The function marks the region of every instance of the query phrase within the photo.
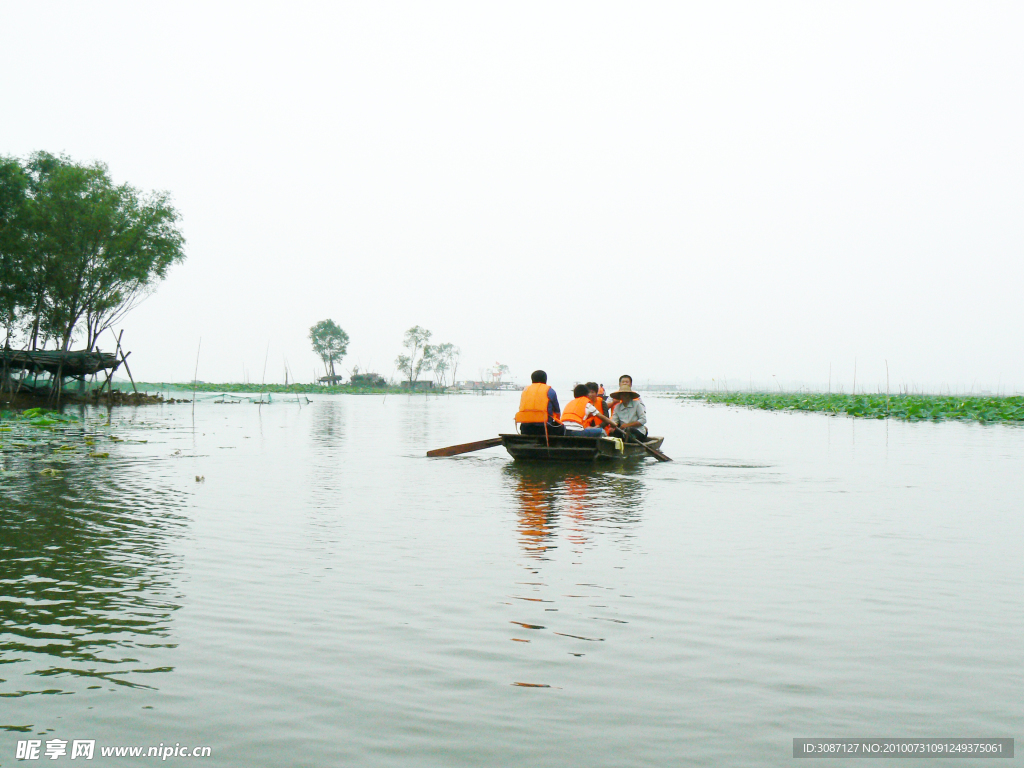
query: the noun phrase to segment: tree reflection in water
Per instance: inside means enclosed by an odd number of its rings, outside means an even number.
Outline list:
[[[153,687],[157,682],[153,672],[170,671],[160,649],[170,647],[170,619],[179,606],[178,581],[182,559],[170,551],[169,543],[184,533],[189,520],[180,514],[187,496],[149,477],[148,468],[139,461],[91,460],[81,453],[67,456],[56,475],[40,475],[53,461],[44,451],[5,452],[0,465],[5,479],[0,486],[0,621],[1,698],[43,693],[73,693],[106,683],[132,687]]]
[[[578,550],[593,543],[595,534],[606,534],[616,541],[627,544],[632,535],[630,529],[640,520],[646,489],[643,479],[646,468],[645,462],[618,463],[613,465],[590,464],[510,462],[503,470],[506,481],[518,502],[520,544],[528,556],[539,559],[547,559],[546,554],[556,548],[560,519],[565,516],[566,539]]]
[[[318,400],[306,409],[306,414],[312,418],[311,436],[314,448],[305,455],[309,470],[306,477],[305,486],[310,496],[310,505],[312,510],[334,509],[340,500],[345,497],[345,464],[343,456],[346,439],[346,401],[344,397],[331,400]]]
[[[315,402],[313,406],[313,426],[312,437],[317,450],[314,455],[325,452],[335,452],[343,446],[346,434],[346,402],[344,397],[332,400],[323,400]]]

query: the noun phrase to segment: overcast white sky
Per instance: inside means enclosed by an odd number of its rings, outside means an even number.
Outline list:
[[[320,365],[308,346],[308,328],[329,316],[352,337],[345,369],[355,363],[391,376],[404,330],[418,323],[464,350],[459,378],[473,378],[499,360],[522,382],[539,366],[560,383],[632,373],[639,382],[729,378],[730,386],[778,380],[826,384],[828,374],[849,387],[856,358],[858,387],[884,386],[887,359],[893,385],[1024,388],[1021,291],[1024,274],[1024,3],[1003,3],[479,3],[0,2],[0,153],[21,156],[40,149],[107,163],[115,180],[170,191],[183,217],[188,259],[124,324],[134,375],[147,380],[190,380],[200,337],[199,379],[260,381],[268,343],[267,381],[282,381],[285,360],[302,381]]]

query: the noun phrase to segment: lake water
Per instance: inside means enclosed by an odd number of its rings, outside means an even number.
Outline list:
[[[265,405],[197,403],[194,424],[189,404],[115,410],[113,430],[87,422],[107,458],[53,449],[81,438],[40,430],[38,442],[3,435],[0,463],[0,765],[13,765],[19,739],[95,739],[99,766],[99,745],[211,745],[210,766],[459,766],[790,765],[793,737],[1021,736],[1024,723],[1024,523],[1024,429],[1003,425],[904,423],[749,411],[646,397],[653,430],[675,461],[573,467],[516,465],[500,447],[449,459],[426,459],[425,450],[510,431],[517,393],[486,396],[335,396]]]

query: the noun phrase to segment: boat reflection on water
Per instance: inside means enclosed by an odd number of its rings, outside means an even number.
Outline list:
[[[647,467],[643,464],[619,464],[613,469],[588,465],[511,462],[503,468],[504,479],[518,504],[518,527],[520,542],[525,554],[535,559],[549,559],[550,552],[558,547],[559,528],[565,528],[565,539],[578,551],[595,544],[598,536],[605,534],[611,540],[628,545],[633,535],[631,530],[641,518],[646,489],[643,477]]]

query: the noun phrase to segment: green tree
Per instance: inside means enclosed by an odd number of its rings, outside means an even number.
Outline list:
[[[31,347],[36,348],[40,335],[54,340],[60,350],[67,350],[77,331],[84,331],[87,349],[92,349],[100,333],[121,318],[164,279],[171,266],[184,260],[184,238],[178,225],[179,216],[166,193],[145,194],[127,184],[114,185],[104,164],[78,165],[66,156],[39,152],[32,155],[22,168],[26,178],[27,212],[24,234],[22,309],[30,323]]]
[[[441,353],[440,349],[442,345],[428,345],[424,351],[424,368],[434,373],[435,384],[443,385],[444,377],[447,365]]]
[[[434,372],[436,382],[444,387],[446,374],[451,373],[451,384],[454,385],[459,358],[461,350],[450,342],[429,347],[429,355],[426,355],[430,369]]]
[[[5,332],[7,342],[14,333],[19,319],[19,313],[28,302],[27,283],[30,268],[28,262],[30,233],[31,229],[28,190],[28,178],[18,159],[0,156],[0,320]]]
[[[331,318],[319,322],[310,328],[310,338],[314,351],[321,359],[330,376],[336,376],[334,364],[346,354],[349,341],[348,335]]]
[[[409,354],[400,354],[396,360],[397,369],[405,374],[410,382],[416,381],[424,367],[425,362],[429,359],[429,341],[432,332],[417,325],[405,332],[403,339],[403,345]]]
[[[461,350],[458,346],[452,345],[445,345],[449,347],[445,352],[447,363],[447,367],[450,373],[451,379],[451,385],[454,386],[456,382],[456,374],[461,354]]]

